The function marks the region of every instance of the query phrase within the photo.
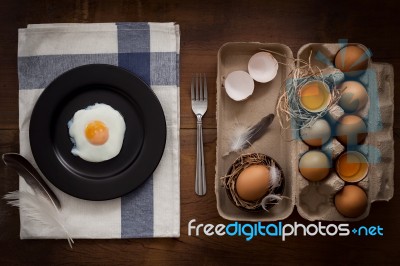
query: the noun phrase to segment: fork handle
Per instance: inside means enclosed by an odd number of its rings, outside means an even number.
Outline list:
[[[198,195],[202,196],[206,194],[206,183],[205,172],[204,155],[203,144],[202,123],[202,117],[201,115],[197,115],[197,148],[196,169],[195,190],[195,191],[197,195]]]

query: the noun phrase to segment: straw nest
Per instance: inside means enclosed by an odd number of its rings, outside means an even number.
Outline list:
[[[289,73],[281,88],[282,93],[278,100],[276,111],[280,124],[283,129],[287,129],[291,127],[294,129],[299,130],[304,127],[308,127],[314,123],[318,119],[326,115],[331,109],[335,108],[340,98],[340,91],[336,89],[336,86],[344,80],[344,75],[340,70],[333,67],[329,67],[322,69],[315,65],[311,65],[312,49],[307,62],[306,60],[291,58],[273,51],[264,50],[287,59],[291,62],[290,64],[280,63],[289,68]],[[303,108],[300,103],[300,90],[304,85],[311,81],[320,81],[328,85],[331,95],[330,101],[326,109],[319,112],[311,112]]]
[[[260,211],[263,209],[267,211],[281,200],[284,187],[284,176],[281,168],[273,159],[266,155],[259,153],[253,153],[249,154],[244,154],[237,158],[228,171],[227,175],[221,177],[221,181],[227,192],[227,195],[234,204],[241,209],[248,211]],[[270,184],[265,193],[264,197],[256,201],[246,201],[240,198],[235,188],[237,179],[242,171],[253,165],[264,165],[269,169],[270,177]]]

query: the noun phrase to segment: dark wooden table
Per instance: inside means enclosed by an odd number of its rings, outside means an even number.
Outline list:
[[[233,263],[248,264],[339,264],[400,264],[400,183],[395,172],[395,195],[390,202],[373,203],[370,215],[364,220],[353,225],[381,225],[384,229],[384,237],[292,237],[283,242],[279,238],[267,237],[257,237],[248,243],[243,237],[197,237],[187,236],[188,222],[193,218],[199,223],[228,223],[217,214],[214,189],[216,131],[215,110],[215,86],[210,86],[210,102],[208,111],[204,119],[204,131],[208,192],[205,197],[197,197],[194,193],[194,185],[196,138],[195,120],[189,104],[189,86],[192,72],[206,72],[211,85],[216,78],[217,52],[222,43],[233,41],[252,41],[285,43],[296,53],[303,44],[311,42],[336,42],[340,39],[346,38],[353,42],[363,43],[373,51],[373,60],[391,63],[395,70],[395,87],[400,85],[400,4],[396,1],[211,1],[174,0],[142,1],[49,0],[44,1],[1,0],[0,6],[0,153],[19,151],[18,112],[17,44],[17,29],[33,23],[142,21],[175,21],[181,26],[181,135],[181,237],[177,239],[89,240],[77,240],[74,249],[70,249],[65,241],[47,240],[20,241],[19,236],[19,217],[17,209],[7,206],[4,201],[0,201],[0,265],[31,264],[91,264],[96,265],[119,264],[224,264]],[[0,163],[0,195],[18,188],[17,174]],[[394,125],[396,172],[400,170],[400,108],[396,108]],[[291,223],[298,222],[308,224],[296,211],[284,222]],[[400,94],[395,92],[395,104],[400,104]]]

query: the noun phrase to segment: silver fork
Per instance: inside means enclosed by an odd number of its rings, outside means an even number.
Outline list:
[[[196,194],[201,196],[206,194],[206,182],[205,173],[204,156],[203,145],[202,122],[202,116],[206,113],[207,109],[207,102],[208,98],[207,91],[207,82],[205,74],[197,74],[192,78],[191,89],[191,97],[192,109],[197,119],[197,148],[196,169],[195,190]]]

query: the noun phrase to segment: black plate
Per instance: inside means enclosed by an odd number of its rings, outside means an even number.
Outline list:
[[[166,125],[164,113],[157,97],[149,87],[136,76],[124,69],[110,65],[93,64],[74,68],[55,79],[44,91],[39,98],[33,110],[29,130],[30,142],[33,155],[38,166],[49,181],[64,192],[76,197],[89,200],[105,200],[119,197],[133,190],[145,181],[153,173],[161,158],[164,150],[166,138]],[[72,154],[71,150],[73,146],[69,136],[67,123],[73,116],[75,112],[97,103],[106,103],[122,114],[126,124],[126,130],[122,148],[117,156],[107,161],[96,163],[88,162]]]

